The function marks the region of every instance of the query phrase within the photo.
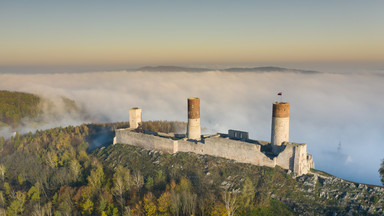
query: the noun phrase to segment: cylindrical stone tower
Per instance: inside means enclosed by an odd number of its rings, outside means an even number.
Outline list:
[[[201,138],[201,134],[200,115],[200,99],[198,98],[188,98],[188,118],[187,135],[188,139],[200,140]]]
[[[272,124],[272,128],[271,143],[275,153],[278,148],[274,148],[274,147],[279,146],[281,146],[283,142],[288,142],[289,140],[289,103],[287,102],[274,102],[273,105]]]
[[[129,111],[129,116],[130,128],[134,129],[138,128],[140,122],[141,124],[142,120],[142,109],[135,107],[136,108],[131,108]]]

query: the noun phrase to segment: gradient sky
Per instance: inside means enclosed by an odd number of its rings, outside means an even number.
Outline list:
[[[170,64],[204,64],[274,62],[384,62],[384,1],[377,0],[363,1],[348,0],[330,1],[287,0],[273,1],[228,1],[224,0],[200,1],[125,1],[121,0],[109,1],[56,1],[42,0],[6,1],[0,0],[0,66],[19,65],[109,65]]]

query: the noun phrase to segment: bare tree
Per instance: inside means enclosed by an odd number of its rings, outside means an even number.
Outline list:
[[[229,189],[229,187],[227,187],[223,189],[225,189],[222,193],[222,197],[227,213],[228,216],[233,216],[236,211],[238,208],[237,198],[240,191],[239,189]]]
[[[141,171],[136,171],[138,172],[135,172],[133,176],[133,180],[138,192],[139,193],[144,183],[144,179],[140,172]]]
[[[43,208],[44,208],[44,212],[46,216],[51,216],[53,215],[52,210],[52,204],[53,203],[49,202],[45,204]]]
[[[77,181],[79,176],[81,172],[81,166],[79,162],[75,159],[73,159],[70,163],[70,169],[73,176],[73,180],[76,181]]]
[[[5,179],[5,177],[6,167],[2,164],[0,164],[0,174],[2,178],[3,183]]]
[[[130,174],[130,170],[121,166],[118,166],[114,175],[113,176],[113,183],[114,185],[112,189],[112,192],[120,204],[121,206],[121,211],[124,212],[125,210],[124,205],[125,207],[125,199],[124,195],[126,191],[130,190],[131,186],[132,186],[133,182],[132,178]]]
[[[4,208],[0,208],[0,216],[6,216],[6,210]]]
[[[45,216],[44,207],[43,209],[40,205],[36,204],[35,206],[34,204],[34,208],[32,212],[32,216]]]
[[[187,215],[195,215],[196,202],[197,196],[197,195],[187,191],[183,191],[181,194],[182,209],[184,214]]]

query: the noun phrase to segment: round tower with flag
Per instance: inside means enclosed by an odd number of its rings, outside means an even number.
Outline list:
[[[289,140],[289,103],[287,102],[275,102],[273,104],[272,121],[272,125],[271,142],[273,150],[274,153],[278,153],[280,148],[279,148],[282,144],[284,142],[288,142]],[[282,95],[281,91],[277,94],[282,97]]]

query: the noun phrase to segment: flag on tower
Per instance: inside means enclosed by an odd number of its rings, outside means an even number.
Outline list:
[[[281,96],[282,96],[282,92],[280,92],[276,95]]]

